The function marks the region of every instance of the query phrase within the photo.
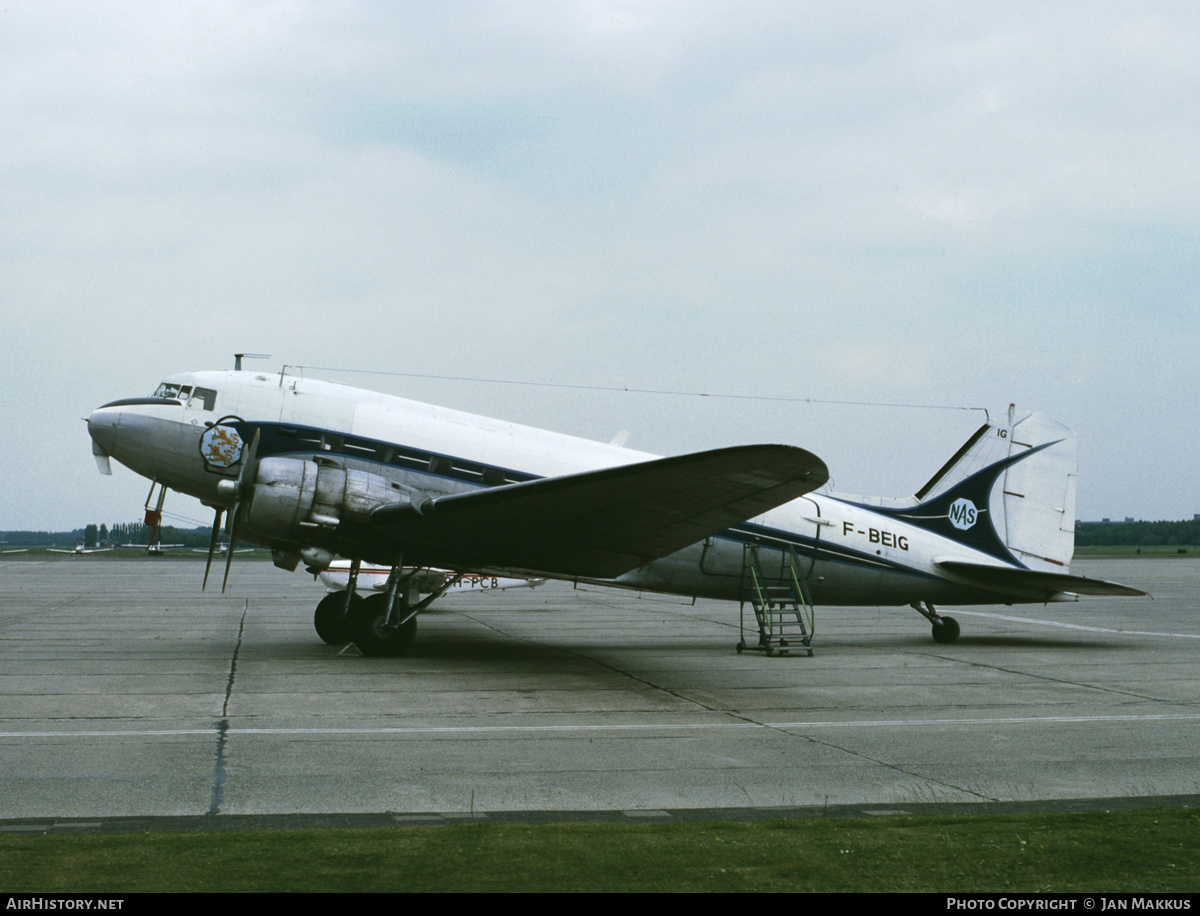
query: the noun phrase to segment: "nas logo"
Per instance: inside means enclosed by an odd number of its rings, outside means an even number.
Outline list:
[[[243,441],[236,428],[219,423],[205,430],[201,437],[199,445],[201,455],[207,467],[213,469],[226,469],[238,463],[242,459]]]
[[[979,513],[972,501],[965,499],[957,499],[949,508],[948,518],[953,526],[961,530],[967,530],[975,525]]]

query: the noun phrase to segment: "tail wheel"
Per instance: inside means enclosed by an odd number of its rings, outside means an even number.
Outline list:
[[[940,644],[947,644],[955,642],[959,638],[960,632],[960,628],[958,623],[954,618],[943,616],[933,622],[932,627],[932,634],[934,641]]]

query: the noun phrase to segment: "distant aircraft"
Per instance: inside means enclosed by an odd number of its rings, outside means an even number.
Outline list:
[[[65,549],[47,548],[48,553],[49,552],[80,556],[112,551],[113,548],[86,549],[83,544],[77,544],[74,549],[69,550]]]
[[[123,549],[133,549],[144,550],[149,556],[165,556],[167,550],[186,546],[182,543],[176,544],[163,544],[159,543],[137,544],[128,543],[119,545],[118,546]]]
[[[805,450],[789,445],[749,445],[666,458],[318,380],[236,370],[187,373],[167,378],[150,397],[116,400],[97,409],[87,421],[97,464],[106,473],[110,456],[160,485],[192,495],[215,509],[210,564],[226,512],[230,512],[228,538],[270,548],[277,567],[326,570],[338,554],[353,561],[340,607],[322,602],[315,617],[319,632],[332,627],[369,655],[400,655],[414,639],[417,613],[446,591],[443,587],[418,600],[417,578],[438,570],[473,571],[497,576],[547,578],[750,603],[756,613],[759,640],[738,647],[771,652],[810,642],[812,606],[910,605],[930,622],[935,640],[949,643],[959,636],[958,622],[937,612],[935,605],[1039,603],[1088,595],[1143,595],[1139,589],[1070,574],[1075,506],[1075,436],[1067,427],[1042,415],[1009,411],[1003,420],[984,423],[916,495],[903,500],[814,493],[829,480],[825,463]],[[389,568],[387,590],[366,598],[356,594],[363,561]]]
[[[473,572],[457,573],[451,570],[405,568],[401,574],[409,589],[409,605],[417,604],[421,595],[467,592],[479,593],[538,587],[546,582],[546,578],[524,578],[489,575]],[[345,625],[345,598],[343,593],[348,589],[352,573],[353,561],[335,559],[328,567],[319,572],[319,577],[330,593],[319,605],[314,619],[318,633],[326,643],[338,644],[347,642],[351,637]],[[370,588],[378,592],[385,592],[389,589],[392,571],[391,567],[361,563],[356,578],[356,589]]]
[[[474,572],[458,573],[447,570],[405,568],[404,574],[415,574],[419,577],[414,583],[422,593],[429,593],[439,590],[446,580],[459,576],[459,581],[450,587],[452,591],[502,591],[514,589],[536,588],[546,582],[546,578],[501,577]],[[332,591],[345,591],[348,587],[352,561],[335,559],[327,568],[319,572],[319,579]],[[391,567],[362,563],[359,570],[357,587],[386,591]]]
[[[223,556],[227,554],[229,550],[229,545],[225,543],[220,543],[215,547],[214,555]],[[254,550],[251,546],[246,548],[238,548],[233,553],[248,553]],[[199,548],[192,548],[193,552],[200,553],[207,553],[210,552]]]

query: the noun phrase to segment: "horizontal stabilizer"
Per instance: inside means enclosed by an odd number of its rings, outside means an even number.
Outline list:
[[[987,589],[1011,593],[1023,592],[1030,595],[1042,596],[1047,600],[1059,593],[1066,592],[1085,595],[1106,596],[1146,596],[1144,591],[1116,583],[1063,573],[1035,571],[1011,567],[1002,567],[957,560],[934,560],[937,567],[972,585]]]
[[[820,487],[828,480],[828,470],[819,458],[799,448],[780,444],[727,448],[440,497],[422,504],[419,513],[408,507],[383,507],[372,513],[372,527],[401,542],[406,552],[416,553],[434,564],[462,568],[505,568],[601,578],[611,578],[683,548]]]

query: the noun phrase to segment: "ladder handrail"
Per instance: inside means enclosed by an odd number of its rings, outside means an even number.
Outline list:
[[[756,541],[743,542],[742,608],[748,600],[752,605],[759,630],[759,648],[765,648],[769,655],[776,647],[784,651],[797,636],[800,643],[811,652],[811,643],[815,622],[815,611],[801,562],[793,544],[781,552],[778,585],[772,586],[761,564],[760,550],[763,545]],[[793,617],[798,634],[789,635],[788,627]],[[738,650],[746,647],[744,636]]]
[[[749,570],[752,590],[751,602],[760,625],[766,632],[773,632],[775,628],[770,625],[774,622],[769,613],[764,617],[763,609],[769,607],[768,596],[764,594],[766,576],[761,567],[758,554],[758,545],[753,543],[744,544],[744,556],[747,551],[750,556]]]
[[[798,595],[802,600],[808,621],[809,636],[815,628],[815,609],[807,583],[807,579],[803,572],[794,544],[789,544],[789,564],[795,589]]]

